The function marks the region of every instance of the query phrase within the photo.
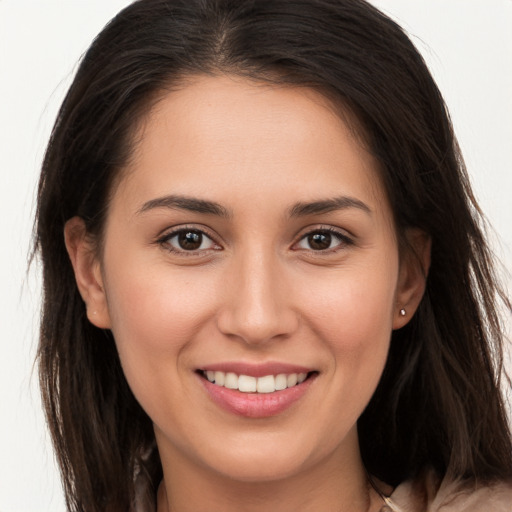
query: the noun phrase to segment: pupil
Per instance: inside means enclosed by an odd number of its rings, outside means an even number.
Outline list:
[[[311,248],[317,250],[324,250],[329,248],[331,244],[331,235],[328,233],[316,233],[308,236],[308,241]]]
[[[180,233],[178,239],[180,247],[185,250],[194,250],[198,249],[201,245],[202,241],[202,234],[195,232],[184,232]]]

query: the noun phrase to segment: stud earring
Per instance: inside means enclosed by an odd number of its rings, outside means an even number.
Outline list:
[[[399,312],[400,316],[406,316],[406,311],[403,307]]]

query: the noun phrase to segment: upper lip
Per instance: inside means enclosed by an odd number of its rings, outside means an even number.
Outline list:
[[[308,373],[315,370],[304,366],[287,363],[277,362],[258,363],[238,362],[224,362],[220,363],[215,363],[206,365],[199,368],[202,371],[220,371],[226,373],[230,372],[239,375],[246,375],[256,377],[261,377],[269,375],[289,374],[298,373]]]

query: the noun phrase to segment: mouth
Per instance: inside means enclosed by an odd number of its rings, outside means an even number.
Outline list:
[[[274,375],[271,374],[259,377],[231,372],[227,372],[210,370],[199,370],[200,376],[217,386],[238,391],[242,393],[250,393],[267,394],[285,390],[301,384],[316,373],[316,371],[296,373],[281,373]]]
[[[247,418],[266,418],[279,415],[285,411],[308,394],[319,373],[318,371],[310,371],[306,368],[277,364],[273,365],[253,366],[238,364],[223,364],[223,371],[218,368],[203,368],[196,371],[206,393],[212,401],[226,411]]]

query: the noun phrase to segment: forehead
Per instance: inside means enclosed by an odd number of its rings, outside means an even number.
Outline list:
[[[362,189],[374,199],[381,200],[385,195],[379,175],[377,162],[366,149],[360,137],[356,120],[346,111],[335,107],[325,96],[314,90],[302,87],[279,86],[228,76],[197,76],[184,81],[179,88],[163,95],[146,116],[138,131],[133,157],[122,181],[140,195],[155,196],[163,193],[208,195],[214,192],[229,201],[234,190],[238,196],[248,193],[248,198],[254,198],[254,192],[264,184],[266,189],[296,195],[298,200],[315,199],[315,194],[325,197],[331,189],[334,196],[342,180],[345,188]]]

